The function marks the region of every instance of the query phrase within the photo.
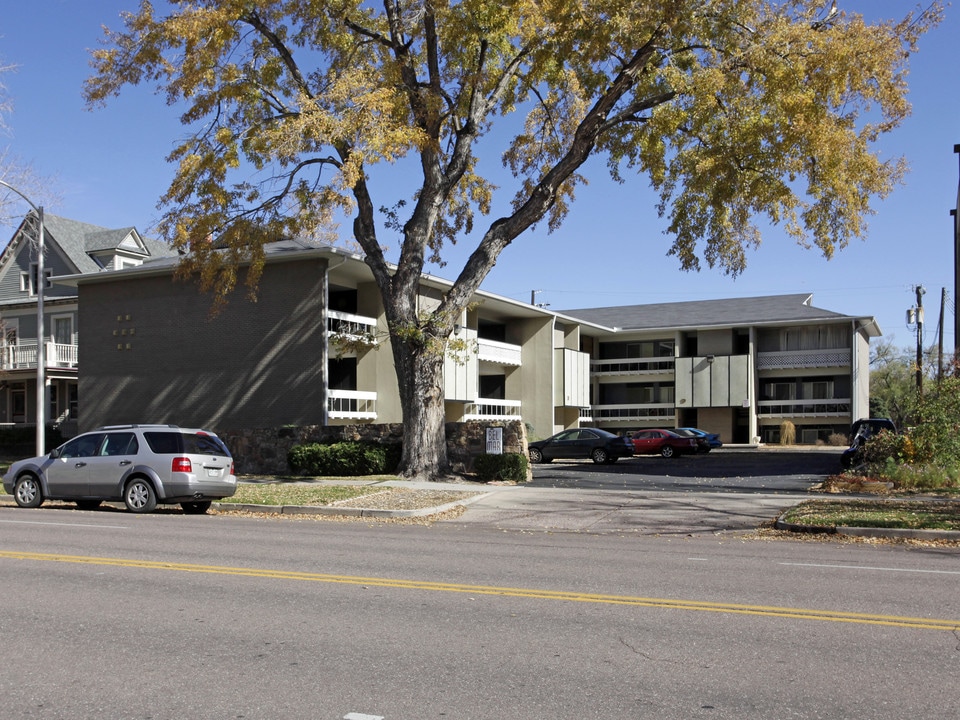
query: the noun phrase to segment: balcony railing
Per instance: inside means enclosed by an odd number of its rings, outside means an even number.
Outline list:
[[[376,419],[377,415],[376,404],[377,392],[334,390],[328,390],[328,414],[331,419]]]
[[[374,318],[332,310],[328,310],[328,333],[350,337],[373,337],[377,322]]]
[[[670,422],[674,420],[676,413],[674,403],[652,403],[648,404],[596,405],[592,409],[593,419],[597,421],[641,421],[656,420],[660,422]]]
[[[464,410],[464,420],[488,420],[517,419],[521,417],[521,402],[517,400],[495,399],[487,399],[479,398],[475,401],[466,403]]]
[[[757,370],[807,368],[849,367],[851,363],[851,348],[839,349],[805,350],[770,352],[758,352],[757,357]]]
[[[656,357],[654,358],[625,358],[601,360],[595,360],[591,362],[591,370],[594,375],[635,375],[673,372],[675,368],[675,357]]]
[[[477,338],[478,355],[478,359],[482,361],[486,361],[502,365],[521,366],[521,346],[482,338]]]
[[[5,370],[37,369],[37,343],[26,343],[15,345],[0,345],[0,369]],[[76,369],[78,362],[78,346],[74,344],[61,344],[48,341],[45,345],[45,368]]]
[[[836,398],[834,399],[793,400],[766,400],[758,401],[758,416],[767,418],[774,417],[842,417],[849,416],[851,412],[851,398]]]

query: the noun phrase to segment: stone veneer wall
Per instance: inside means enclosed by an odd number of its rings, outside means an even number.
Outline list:
[[[306,426],[223,431],[218,433],[230,449],[235,461],[235,471],[240,475],[284,475],[292,473],[286,461],[289,450],[296,445],[312,443],[328,443],[342,441],[358,441],[399,445],[402,441],[402,423],[390,424],[363,424],[339,426]],[[503,427],[503,453],[527,453],[526,428],[522,421],[488,422],[473,421],[461,423],[446,423],[448,460],[454,473],[462,474],[473,472],[475,458],[486,452],[486,428],[491,427]]]

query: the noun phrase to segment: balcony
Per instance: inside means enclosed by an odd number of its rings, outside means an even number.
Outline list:
[[[13,345],[6,345],[0,346],[0,370],[8,371],[17,370],[37,370],[38,347],[36,342]],[[64,344],[49,342],[45,344],[45,368],[62,369],[76,369],[78,364],[78,346],[74,344]]]
[[[357,351],[376,346],[378,342],[376,335],[377,319],[328,309],[327,329],[331,344],[334,345],[339,356],[354,356]]]
[[[328,415],[330,419],[341,419],[374,420],[377,416],[376,406],[377,392],[336,390],[328,390]]]
[[[852,351],[849,347],[839,349],[805,350],[771,352],[758,352],[756,364],[757,370],[850,367]]]
[[[494,363],[500,365],[506,365],[518,367],[521,366],[521,346],[482,338],[477,338],[477,356],[479,360]]]
[[[464,409],[464,420],[502,420],[519,419],[521,415],[521,402],[517,400],[479,398],[475,401],[466,403]]]
[[[835,398],[833,399],[794,400],[766,400],[758,401],[758,415],[762,418],[833,417],[849,417],[851,412],[851,398]]]
[[[595,375],[641,375],[661,373],[673,373],[675,368],[675,357],[653,357],[649,358],[623,358],[591,361],[591,372]]]
[[[676,411],[673,403],[650,403],[648,404],[594,405],[592,409],[592,416],[594,421],[627,421],[634,422],[655,420],[660,423],[672,423],[675,419]]]

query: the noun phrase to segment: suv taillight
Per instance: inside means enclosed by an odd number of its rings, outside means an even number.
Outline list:
[[[172,463],[172,472],[183,472],[188,473],[192,472],[192,463],[188,457],[174,457]]]

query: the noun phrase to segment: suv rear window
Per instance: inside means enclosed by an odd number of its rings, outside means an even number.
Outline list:
[[[231,457],[225,445],[216,437],[204,433],[188,434],[179,432],[161,431],[144,432],[144,436],[152,451],[157,454],[198,454]]]

